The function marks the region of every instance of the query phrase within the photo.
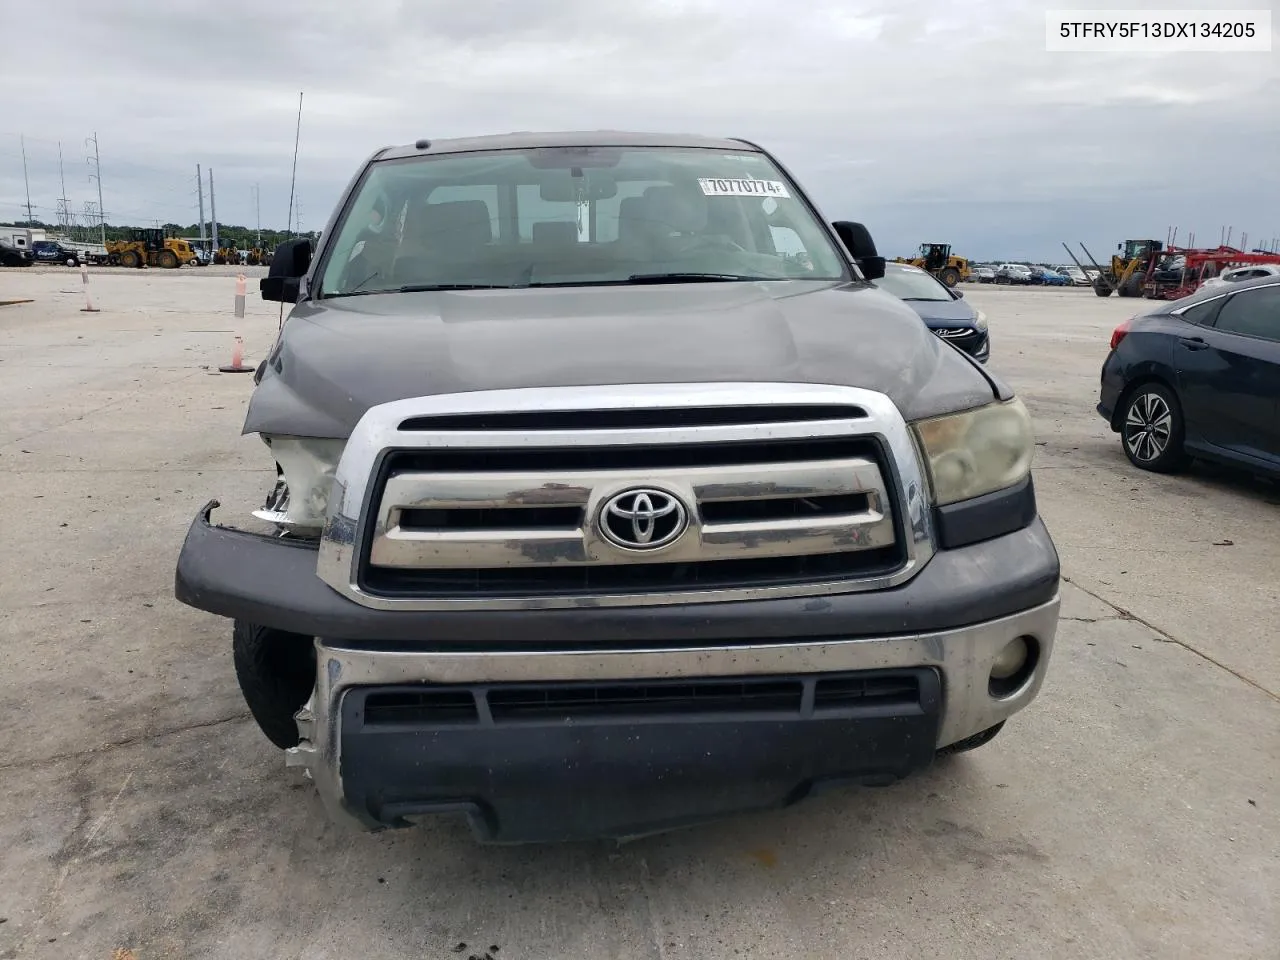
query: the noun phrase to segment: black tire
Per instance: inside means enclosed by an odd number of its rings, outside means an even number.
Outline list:
[[[1093,285],[1094,290],[1096,295],[1100,297],[1109,297],[1113,292],[1112,288],[1105,280],[1100,278]]]
[[[142,265],[142,259],[136,251],[130,250],[126,250],[119,254],[119,262],[122,267],[127,268],[140,268]]]
[[[171,250],[166,249],[159,251],[156,260],[157,266],[166,269],[175,269],[180,267],[181,263],[177,255]]]
[[[1140,275],[1134,274],[1122,284],[1119,292],[1120,296],[1125,297],[1136,298],[1141,296],[1144,278]]]
[[[1184,467],[1187,459],[1184,448],[1185,425],[1179,402],[1173,390],[1160,381],[1148,381],[1128,391],[1119,408],[1117,419],[1123,449],[1130,462],[1141,469],[1159,473],[1173,473]]]
[[[954,288],[960,281],[960,273],[955,267],[947,267],[940,272],[939,278],[948,288]]]
[[[315,660],[313,638],[236,620],[233,631],[233,657],[236,674],[244,699],[261,730],[273,744],[283,750],[298,744],[299,736],[294,716],[310,696],[315,682]]]
[[[1003,728],[1005,720],[978,733],[937,750],[937,757],[942,758],[972,751],[990,742]]]

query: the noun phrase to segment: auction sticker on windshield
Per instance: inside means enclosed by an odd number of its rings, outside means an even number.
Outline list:
[[[707,178],[699,178],[699,185],[705,196],[760,196],[790,198],[784,182],[774,180]]]

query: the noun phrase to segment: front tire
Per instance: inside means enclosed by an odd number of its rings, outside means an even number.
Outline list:
[[[1174,473],[1185,465],[1186,457],[1184,449],[1184,423],[1180,405],[1174,392],[1162,383],[1153,381],[1139,386],[1128,394],[1119,411],[1120,432],[1123,449],[1130,462],[1141,469],[1159,473]]]
[[[313,638],[236,620],[233,631],[233,660],[238,681],[247,706],[262,731],[275,746],[285,750],[297,745],[300,739],[294,715],[310,697],[315,681],[315,659]]]
[[[954,288],[960,281],[960,273],[956,268],[948,267],[941,271],[939,278],[947,287]]]
[[[166,249],[159,252],[157,259],[157,265],[162,268],[167,269],[175,269],[181,266],[178,256],[171,250]]]
[[[1113,291],[1112,287],[1103,279],[1099,278],[1093,285],[1095,294],[1100,297],[1109,297]]]
[[[119,255],[119,264],[123,267],[128,269],[139,268],[142,266],[141,258],[137,252],[132,250],[126,250]]]

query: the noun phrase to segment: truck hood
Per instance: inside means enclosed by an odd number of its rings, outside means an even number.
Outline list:
[[[413,397],[508,388],[697,382],[794,382],[855,386],[886,393],[909,420],[986,404],[1002,391],[983,372],[931,334],[916,312],[894,297],[861,283],[778,281],[395,293],[306,301],[295,307],[263,368],[247,414],[244,431],[345,438],[370,406]]]

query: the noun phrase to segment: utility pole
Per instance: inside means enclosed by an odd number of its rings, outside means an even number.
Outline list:
[[[257,238],[256,247],[260,249],[262,245],[261,236],[260,213],[260,184],[255,184],[253,190],[255,205],[255,209]]]
[[[203,185],[202,174],[200,164],[197,164],[197,181],[199,209],[199,234],[202,247],[206,237],[206,229],[204,212],[203,193]]]
[[[69,206],[69,201],[66,196],[65,179],[61,141],[58,145],[59,153],[59,163],[61,190],[61,195],[58,201],[58,219],[60,227],[66,231],[68,238],[72,233],[72,219]]]
[[[24,182],[26,193],[27,226],[31,228],[33,219],[32,206],[30,199],[29,184],[27,172],[27,163],[25,151],[25,140],[24,135],[20,134],[20,143],[23,163],[24,177]]]
[[[96,179],[99,197],[98,206],[98,213],[100,225],[100,242],[105,245],[106,241],[105,232],[105,210],[103,202],[100,174],[100,161],[97,135],[95,131],[93,136],[85,140],[86,144],[92,142],[94,149],[94,155],[92,159],[92,164],[95,172],[90,175],[90,179]]]
[[[219,249],[218,238],[218,225],[216,215],[216,209],[214,193],[214,180],[213,171],[211,167],[209,176],[210,198],[210,208],[212,236],[212,248],[215,253]]]

